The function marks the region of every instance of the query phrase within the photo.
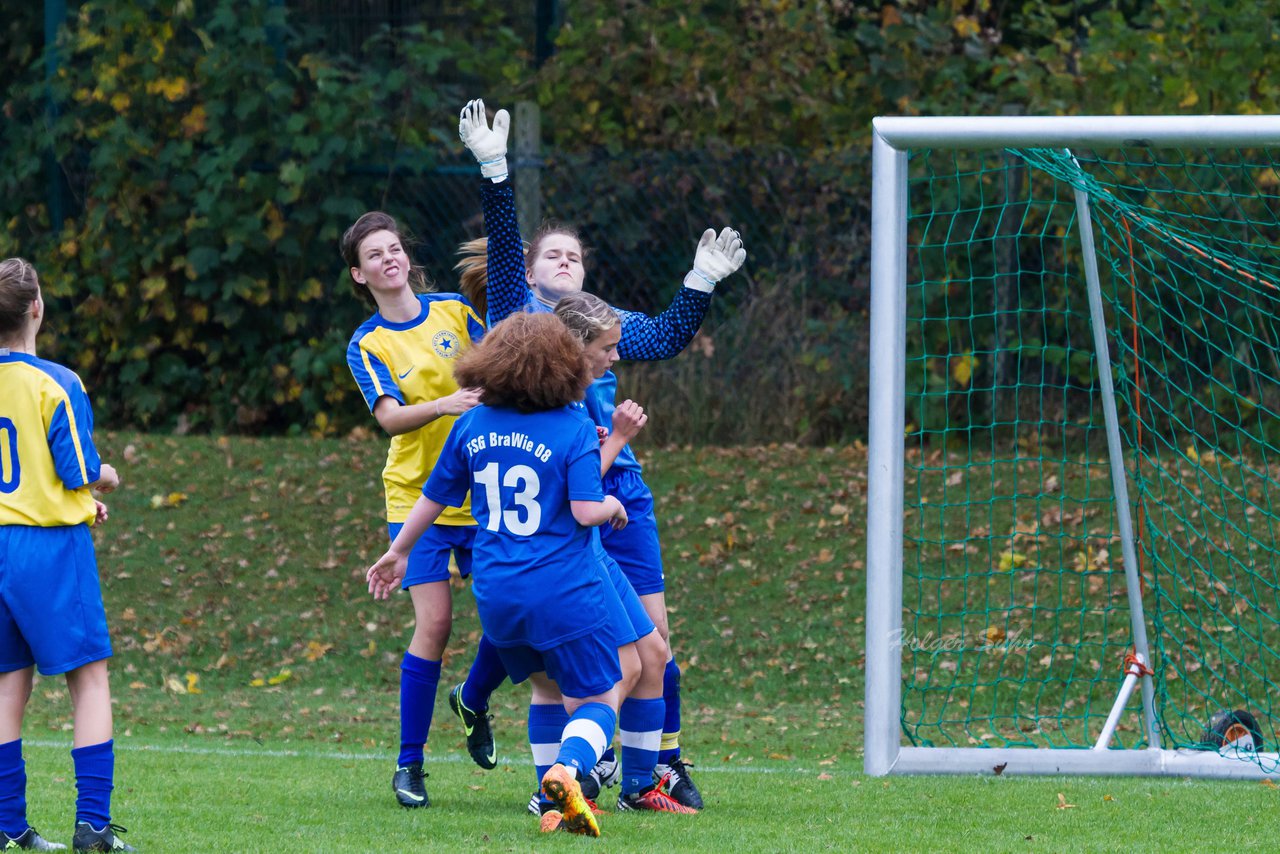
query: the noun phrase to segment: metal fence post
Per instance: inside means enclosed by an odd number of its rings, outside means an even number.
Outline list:
[[[59,113],[59,108],[54,98],[52,84],[58,73],[61,58],[57,48],[58,29],[65,22],[67,13],[65,0],[44,0],[45,68],[47,89],[46,120],[52,125]],[[66,214],[64,179],[56,152],[51,145],[46,154],[46,172],[48,183],[48,210],[51,229],[56,233],[61,231]]]
[[[514,171],[520,177],[515,181],[514,192],[518,223],[523,235],[531,235],[541,223],[540,174],[542,166],[540,146],[540,110],[536,103],[526,101],[516,102],[514,120],[515,146]]]

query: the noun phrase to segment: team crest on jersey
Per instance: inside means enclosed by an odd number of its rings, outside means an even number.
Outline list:
[[[455,357],[461,352],[461,345],[459,337],[455,333],[445,330],[437,332],[433,337],[432,342],[433,349],[439,356],[450,359]]]

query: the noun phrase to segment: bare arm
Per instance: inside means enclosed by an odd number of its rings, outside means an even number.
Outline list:
[[[432,401],[415,404],[403,405],[390,396],[382,396],[375,405],[373,415],[383,429],[391,436],[412,432],[441,417],[459,415],[478,405],[480,398],[480,389],[461,389],[449,395]]]
[[[100,474],[98,480],[87,485],[101,493],[109,493],[115,490],[120,484],[120,478],[113,466],[103,463],[100,467]]]
[[[610,495],[600,502],[579,500],[570,500],[571,511],[576,521],[585,527],[594,527],[609,522],[616,530],[626,526],[628,519],[625,509],[617,498]]]

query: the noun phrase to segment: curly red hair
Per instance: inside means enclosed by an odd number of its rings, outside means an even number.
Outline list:
[[[557,316],[544,313],[518,313],[510,316],[487,331],[481,342],[459,357],[454,369],[455,378],[461,387],[477,387],[481,389],[481,402],[486,405],[508,407],[527,413],[556,409],[583,398],[585,390],[593,380],[581,343]]]

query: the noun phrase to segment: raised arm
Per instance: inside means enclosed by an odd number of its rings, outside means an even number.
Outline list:
[[[492,129],[488,123],[483,100],[472,100],[461,109],[459,124],[459,137],[479,163],[483,178],[482,201],[486,233],[488,237],[486,298],[488,303],[487,322],[490,327],[513,313],[524,310],[532,297],[525,276],[524,251],[517,220],[512,186],[509,180],[506,160],[509,114],[503,109],[495,114]]]
[[[746,254],[737,231],[727,227],[717,235],[714,229],[706,229],[698,244],[693,267],[685,276],[684,283],[667,309],[654,318],[638,312],[618,310],[622,323],[622,333],[618,348],[619,357],[624,360],[648,361],[669,359],[681,352],[690,342],[702,323],[710,303],[712,293],[718,281],[738,270],[744,262]]]
[[[486,233],[488,237],[488,261],[486,295],[488,302],[487,322],[490,327],[513,313],[524,311],[532,298],[532,292],[526,280],[524,250],[517,220],[512,185],[508,179],[497,183],[485,181],[482,190],[482,203]]]

